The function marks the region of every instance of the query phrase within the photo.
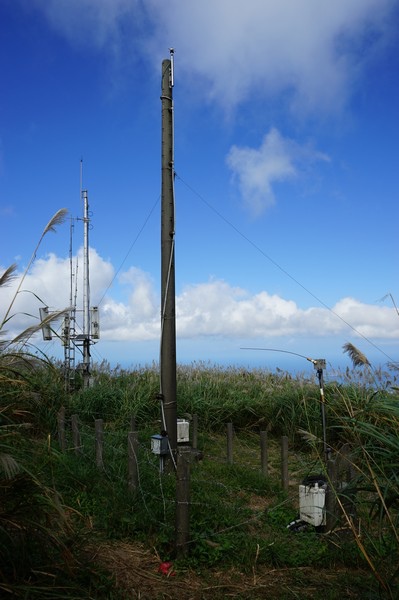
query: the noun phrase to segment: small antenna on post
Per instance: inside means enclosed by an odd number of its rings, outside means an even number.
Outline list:
[[[174,87],[174,48],[169,48],[170,54],[170,63],[171,61],[170,74],[169,87],[172,88]]]

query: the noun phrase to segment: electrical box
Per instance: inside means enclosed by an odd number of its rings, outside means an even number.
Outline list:
[[[154,454],[159,455],[164,455],[168,454],[169,450],[168,445],[168,438],[167,436],[163,436],[159,434],[156,434],[151,436],[151,450]]]
[[[98,307],[93,307],[90,309],[91,315],[91,335],[92,339],[99,339],[100,337],[99,313],[99,311]]]
[[[177,443],[185,443],[189,442],[189,421],[184,419],[177,419]]]
[[[326,524],[325,502],[326,490],[326,485],[321,486],[317,483],[310,485],[299,485],[299,503],[300,519],[316,527],[318,527]]]
[[[42,330],[43,340],[46,341],[52,340],[52,334],[50,326],[48,324],[46,325],[42,325]],[[48,307],[40,307],[39,310],[40,315],[40,319],[42,323],[49,315],[49,311]]]

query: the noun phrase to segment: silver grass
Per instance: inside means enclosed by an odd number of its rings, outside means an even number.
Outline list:
[[[319,440],[319,439],[317,436],[310,432],[306,430],[299,428],[298,431],[299,434],[304,441],[313,443]]]
[[[399,310],[396,304],[393,296],[392,293],[387,293],[381,300],[381,301],[385,301],[388,298],[390,298],[395,309],[398,315],[399,315]]]
[[[18,266],[14,263],[7,268],[1,276],[0,279],[0,287],[8,285],[16,276],[15,272]]]
[[[56,227],[64,222],[69,211],[65,208],[63,208],[58,210],[56,214],[54,215],[45,228],[40,239],[40,242],[42,239],[49,231],[56,232]]]
[[[50,325],[53,322],[63,317],[66,313],[70,312],[71,308],[70,307],[57,311],[56,311],[47,316],[43,321],[26,329],[19,334],[15,338],[11,340],[10,344],[14,344],[25,343],[36,333],[42,329],[42,327]]]
[[[344,352],[348,354],[352,361],[354,367],[361,366],[371,366],[370,363],[365,355],[351,343],[344,343],[343,348]]]
[[[1,330],[8,319],[11,309],[20,290],[23,282],[30,268],[36,257],[37,252],[40,245],[45,235],[50,231],[54,232],[56,231],[56,227],[64,222],[68,212],[66,208],[59,209],[57,212],[48,223],[42,233],[38,243],[24,272],[22,276],[16,291],[9,306],[1,324],[0,329]]]

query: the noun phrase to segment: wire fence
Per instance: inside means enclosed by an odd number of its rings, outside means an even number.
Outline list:
[[[75,414],[67,417],[63,408],[58,412],[58,441],[61,452],[87,465],[102,478],[106,479],[113,489],[120,488],[127,495],[139,502],[153,526],[161,528],[176,519],[176,543],[184,552],[194,543],[204,539],[213,544],[227,532],[260,523],[267,512],[281,510],[282,505],[298,507],[298,484],[303,475],[314,467],[314,459],[294,451],[287,436],[282,436],[281,440],[268,439],[267,431],[242,435],[235,432],[233,423],[227,423],[225,441],[219,436],[217,441],[202,438],[194,415],[191,424],[190,441],[179,446],[177,454],[177,477],[169,477],[174,467],[169,469],[162,456],[155,454],[151,444],[151,433],[147,429],[137,430],[135,419],[131,418],[126,427],[115,430],[113,424],[96,418],[91,424],[83,421]],[[190,527],[190,516],[194,511],[197,521],[201,523],[201,530],[192,531]],[[230,504],[235,515],[229,520],[221,513]],[[336,519],[337,507],[330,501],[329,509]],[[206,467],[211,463],[212,469]]]
[[[101,470],[107,473],[107,465],[114,465],[116,459],[126,455],[129,467],[127,474],[129,482],[135,469],[139,470],[139,459],[163,472],[157,462],[157,454],[151,447],[151,438],[146,430],[138,433],[133,416],[124,431],[116,431],[106,425],[103,419],[94,419],[92,427],[81,420],[77,414],[66,417],[65,409],[61,407],[57,419],[57,428],[58,442],[62,452],[72,452],[85,458],[93,463]],[[207,453],[207,457],[217,463],[230,465],[237,464],[260,472],[267,477],[271,468],[274,478],[276,475],[276,466],[274,460],[272,467],[269,463],[268,436],[267,431],[261,431],[257,437],[259,441],[256,450],[253,441],[248,443],[248,433],[239,440],[239,448],[235,448],[237,437],[233,423],[229,422],[226,426],[226,454],[214,454],[215,450],[211,448],[211,454]],[[289,443],[288,436],[282,436],[280,455],[281,461],[280,468],[282,489],[288,490],[289,484],[288,466],[289,452]],[[204,454],[197,448],[198,442],[198,421],[195,414],[191,421],[190,444],[187,439],[180,447],[190,447],[192,452],[192,459],[200,460]],[[253,439],[257,434],[252,434]]]

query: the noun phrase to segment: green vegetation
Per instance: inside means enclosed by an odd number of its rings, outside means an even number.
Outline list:
[[[334,490],[341,517],[333,530],[320,532],[310,527],[295,533],[286,526],[298,516],[298,486],[305,476],[324,472],[319,389],[314,377],[292,376],[287,373],[224,368],[202,363],[178,367],[178,416],[199,419],[198,455],[190,466],[190,537],[186,556],[175,552],[176,478],[173,471],[160,473],[158,458],[150,452],[150,436],[161,429],[158,400],[159,374],[155,365],[131,371],[110,368],[107,362],[96,367],[94,386],[67,395],[61,366],[38,354],[27,342],[39,327],[33,326],[12,340],[6,340],[5,328],[10,321],[15,295],[0,326],[0,564],[0,596],[5,598],[44,599],[104,599],[113,600],[177,598],[314,598],[398,598],[399,552],[399,413],[397,367],[390,364],[385,372],[373,370],[366,357],[350,344],[345,345],[354,367],[324,386],[328,425],[327,437],[334,456],[340,456],[343,447],[349,444],[352,478],[347,488]],[[133,415],[138,429],[138,486],[129,488],[127,437]],[[289,436],[289,488],[283,491],[281,481],[280,436]],[[94,419],[104,419],[103,467],[96,465]],[[268,431],[268,476],[260,471],[259,431]],[[234,463],[226,463],[226,423],[234,423]],[[67,424],[65,452],[58,443],[57,414],[63,406]],[[70,427],[72,415],[77,415],[82,445],[75,449]],[[59,211],[46,227],[40,239],[64,218],[66,211]],[[16,272],[13,264],[0,278],[0,287],[8,284]],[[35,251],[16,293],[36,255]],[[46,324],[61,316],[53,313]]]
[[[94,387],[66,396],[61,368],[24,352],[5,352],[0,355],[0,471],[0,591],[11,598],[126,598],[126,591],[115,586],[109,566],[91,550],[100,544],[136,544],[158,556],[160,561],[172,560],[177,577],[168,579],[168,586],[191,574],[208,586],[212,572],[224,573],[231,586],[237,573],[256,583],[270,570],[283,573],[279,597],[294,597],[288,590],[308,585],[312,574],[320,573],[319,590],[332,599],[336,589],[357,589],[362,597],[395,597],[397,589],[399,490],[398,471],[398,438],[399,412],[395,369],[380,375],[380,387],[370,367],[356,383],[351,377],[343,383],[327,383],[325,392],[328,411],[328,436],[334,451],[349,442],[354,473],[350,494],[356,497],[357,520],[344,516],[336,531],[323,535],[311,528],[295,534],[286,525],[298,516],[298,485],[307,474],[323,471],[318,390],[316,380],[259,370],[224,369],[201,363],[178,368],[179,415],[199,415],[199,447],[204,457],[191,465],[190,545],[186,558],[175,555],[175,475],[159,473],[158,459],[150,451],[150,436],[159,431],[158,376],[156,366],[130,371],[99,366]],[[135,492],[128,491],[127,436],[131,416],[135,415],[139,436],[139,486]],[[66,407],[67,423],[73,413],[79,416],[82,452],[73,451],[71,433],[67,428],[67,451],[61,454],[57,438],[57,413],[61,406]],[[290,438],[290,486],[287,493],[280,488],[280,435]],[[104,470],[95,465],[94,418],[104,418]],[[269,474],[266,478],[260,471],[259,433],[268,430]],[[227,421],[234,422],[234,465],[227,465],[225,430]],[[258,585],[244,595],[242,589],[236,597],[261,598],[263,588]],[[346,568],[345,574],[332,580],[326,574]],[[159,586],[163,584],[162,576],[155,572]],[[389,374],[391,386],[383,384]],[[215,588],[208,597],[218,597]]]

